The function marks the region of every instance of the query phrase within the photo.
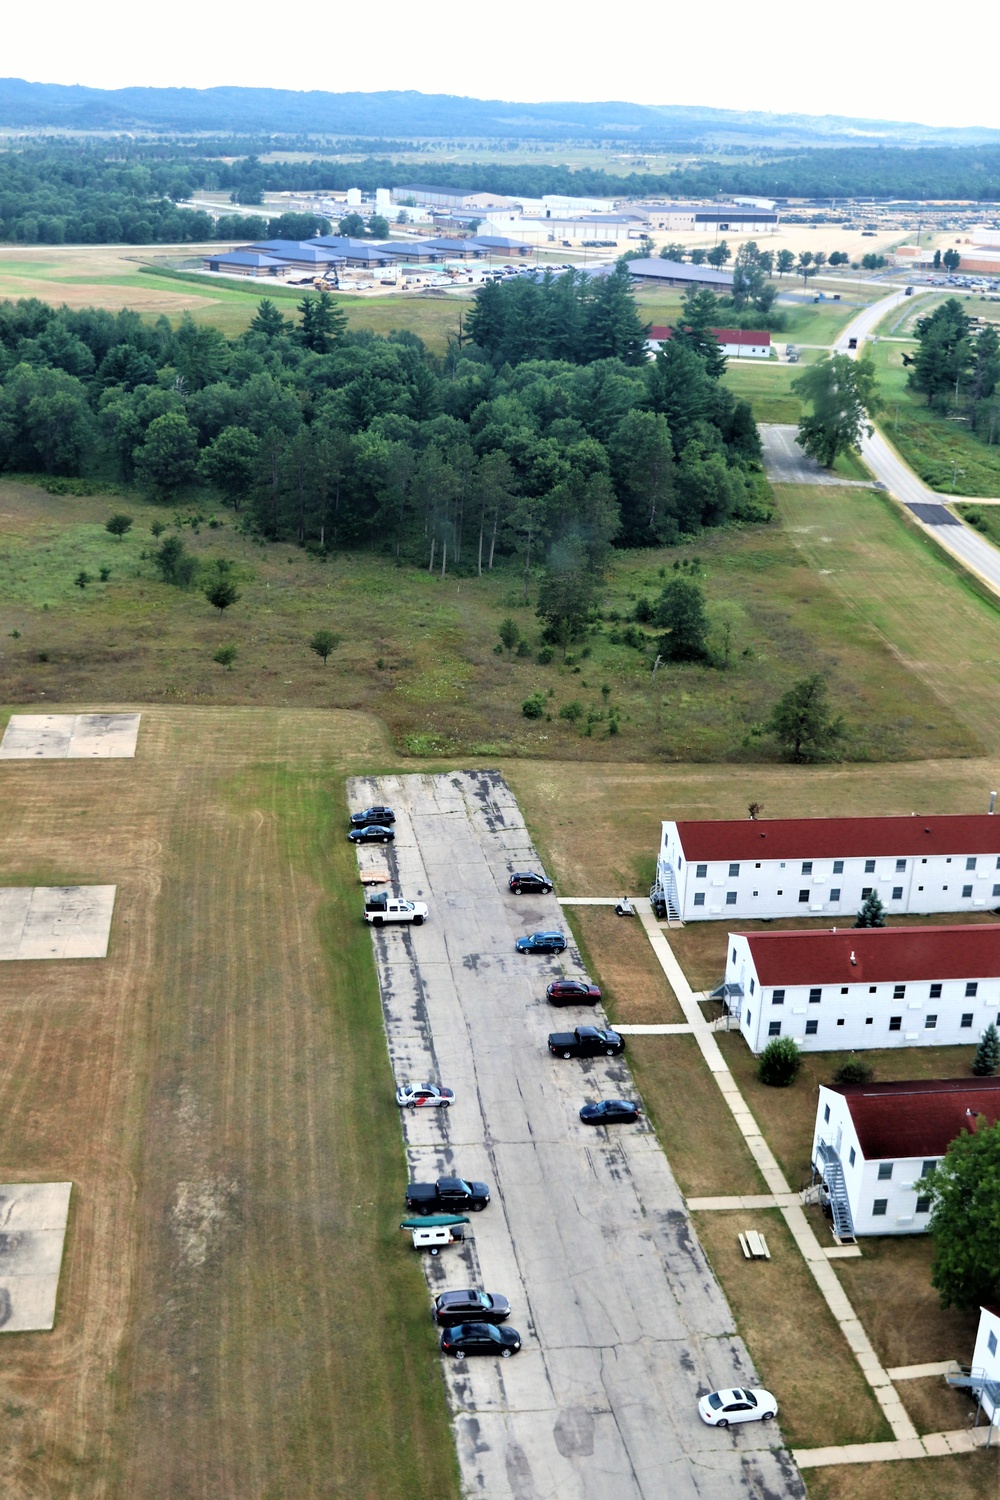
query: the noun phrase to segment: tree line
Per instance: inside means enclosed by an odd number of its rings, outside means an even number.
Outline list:
[[[527,598],[537,567],[549,566],[551,607],[575,618],[600,583],[611,546],[659,545],[731,520],[767,518],[770,509],[751,409],[719,383],[724,362],[708,330],[717,313],[711,293],[691,295],[685,330],[652,362],[643,357],[636,309],[617,279],[607,278],[615,295],[593,292],[611,352],[595,332],[590,360],[583,347],[509,346],[456,334],[446,357],[436,358],[408,331],[382,337],[346,330],[344,315],[329,293],[305,295],[294,323],[265,298],[247,331],[235,340],[186,316],[175,329],[165,317],[147,324],[136,313],[52,308],[33,299],[0,304],[0,466],[7,471],[115,480],[173,504],[198,492],[231,508],[241,525],[262,538],[293,541],[324,551],[364,546],[439,571],[483,572],[501,558],[518,558]],[[497,308],[488,285],[466,328],[479,334]],[[577,288],[583,317],[591,289]],[[541,284],[541,296],[556,296],[556,285]]]
[[[969,412],[976,435],[989,444],[1000,440],[1000,336],[994,323],[981,323],[968,315],[959,298],[950,297],[916,324],[918,348],[910,363],[908,382],[911,388],[925,396],[929,405],[940,411],[952,409]]]

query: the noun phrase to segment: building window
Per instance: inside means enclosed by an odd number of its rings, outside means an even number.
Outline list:
[[[841,987],[840,994],[845,995],[849,993],[848,987]]]
[[[807,903],[809,899],[809,893],[808,889],[800,889],[798,896],[799,903]]]
[[[811,988],[809,992],[809,1004],[817,1003],[821,1002],[822,988]]]
[[[978,982],[974,981],[966,982],[965,991],[965,998],[973,998],[977,996],[978,988]]]
[[[755,979],[751,978],[749,986],[749,993],[753,996],[755,989]]]
[[[936,982],[931,984],[930,989],[930,998],[934,999],[942,997],[942,983]]]
[[[813,870],[813,861],[802,861],[801,872],[804,875],[811,875]]]
[[[901,999],[905,997],[905,984],[898,984],[894,986],[893,999]]]
[[[897,1032],[901,1030],[901,1016],[895,1016],[890,1018],[889,1023],[889,1032]]]
[[[893,1171],[893,1162],[881,1162],[878,1167],[878,1172],[877,1176],[879,1181],[887,1181],[892,1179]]]
[[[965,864],[966,871],[972,871],[976,870],[977,860],[975,856],[971,856],[966,858],[966,866]]]
[[[869,993],[874,995],[877,991],[877,986],[873,985],[869,987]]]
[[[735,905],[737,901],[737,893],[734,891],[730,891],[726,893],[726,905],[731,906]]]
[[[903,887],[897,887],[892,888],[892,900],[901,900],[903,896]]]
[[[833,874],[842,874],[844,870],[844,860],[835,860],[833,863]]]
[[[837,1026],[845,1026],[845,1018],[838,1018],[836,1022]]]
[[[849,1164],[852,1168],[855,1164],[856,1160],[856,1154],[855,1149],[851,1146],[849,1153]]]
[[[998,1341],[995,1333],[991,1331],[988,1336],[987,1345],[990,1355],[995,1355],[997,1351]]]
[[[831,888],[830,893],[830,902],[838,902],[841,898],[841,888]]]
[[[806,1021],[805,1034],[808,1035],[816,1035],[818,1031],[818,1019],[811,1019]]]
[[[696,878],[703,879],[707,877],[707,864],[696,864]]]
[[[782,989],[775,989],[772,994],[772,1003],[775,1005],[783,1005],[785,998],[785,989],[781,988]]]
[[[780,1037],[782,1028],[782,1023],[779,1021],[770,1021],[768,1027],[768,1033],[769,1037]]]
[[[731,958],[732,962],[735,964],[736,960],[736,950],[735,947],[732,951]]]
[[[869,859],[865,861],[865,873],[875,873],[875,859]]]
[[[963,885],[962,890],[962,898],[971,898],[973,889],[972,885]]]
[[[867,886],[862,888],[862,900],[867,899],[872,893],[872,887]]]
[[[694,899],[693,903],[695,907],[703,907],[705,904],[705,892],[698,892],[694,894]]]
[[[866,1017],[865,1024],[869,1026],[873,1024],[873,1017]]]
[[[938,1017],[936,1013],[932,1013],[927,1015],[925,1022],[925,1029],[936,1029],[937,1025]]]
[[[994,884],[992,890],[992,894],[994,898],[1000,897],[1000,884]]]
[[[973,1022],[973,1013],[962,1013],[960,1024],[960,1029],[971,1029]]]
[[[888,1199],[874,1199],[872,1212],[873,1216],[886,1216]]]
[[[824,1108],[824,1122],[828,1123],[830,1119],[830,1108],[828,1104]]]
[[[738,862],[736,863],[730,863],[728,872],[730,878],[738,877],[740,872],[740,866]]]
[[[930,1210],[931,1199],[929,1195],[921,1195],[917,1197],[915,1210],[916,1214],[921,1215],[927,1214]]]
[[[754,897],[758,897],[759,893],[759,891],[757,890],[753,890],[752,895]]]
[[[922,1164],[921,1177],[925,1178],[932,1174],[936,1168],[937,1164],[936,1159],[925,1159]]]
[[[895,868],[896,873],[904,873],[906,869],[906,858],[896,859]]]
[[[784,890],[780,889],[776,893],[778,897],[783,896],[783,891]]]

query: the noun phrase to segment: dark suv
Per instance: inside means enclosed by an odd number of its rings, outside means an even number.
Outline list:
[[[510,891],[517,894],[524,893],[535,893],[550,894],[553,888],[551,883],[538,873],[529,871],[513,872],[508,883]]]
[[[510,1312],[510,1305],[507,1299],[497,1294],[491,1294],[471,1289],[444,1292],[435,1299],[433,1317],[439,1327],[450,1327],[467,1322],[476,1322],[497,1324],[506,1320]]]
[[[386,826],[394,824],[395,820],[393,809],[387,806],[377,805],[351,815],[350,822],[353,827],[360,827],[376,824]]]

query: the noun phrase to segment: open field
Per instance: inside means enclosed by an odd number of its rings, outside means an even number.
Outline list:
[[[729,360],[723,378],[725,384],[737,396],[750,402],[755,420],[763,423],[798,424],[802,413],[802,404],[798,395],[793,392],[792,383],[801,372],[801,366],[779,364],[775,361],[735,361]]]
[[[329,705],[371,711],[386,719],[400,747],[414,755],[468,753],[604,760],[609,754],[607,707],[618,706],[621,717],[615,750],[631,759],[754,759],[776,755],[767,740],[748,735],[780,693],[808,671],[824,671],[851,727],[851,756],[874,759],[974,753],[979,739],[943,712],[915,666],[909,669],[814,567],[797,536],[775,524],[708,534],[683,548],[616,554],[602,601],[607,619],[569,659],[548,664],[494,654],[500,620],[510,613],[535,649],[541,629],[517,579],[506,568],[483,578],[445,578],[360,552],[318,561],[296,547],[257,544],[235,529],[227,511],[218,529],[182,527],[185,544],[203,559],[225,554],[238,565],[242,598],[221,619],[200,594],[159,583],[147,555],[155,545],[148,527],[173,513],[134,498],[53,496],[38,485],[0,483],[0,633],[8,698],[26,704],[88,698]],[[652,633],[645,653],[621,641],[619,616],[627,619],[640,595],[655,599],[677,560],[694,558],[718,627],[725,615],[733,624],[729,670],[697,665],[664,667],[650,680]],[[315,629],[335,625],[346,637],[326,667],[307,647]],[[552,721],[526,721],[520,704],[537,689],[550,694]],[[103,521],[124,505],[136,523],[121,543],[104,532]],[[955,580],[929,559],[922,561],[929,587],[965,594]],[[235,669],[224,673],[211,659],[223,643],[239,647]],[[111,567],[111,580],[80,590],[73,582],[81,568],[96,578],[101,566]],[[577,723],[559,717],[559,709],[577,701],[584,711]],[[980,606],[989,619],[980,639],[1000,632],[996,617]],[[903,532],[886,542],[909,545]]]
[[[886,435],[910,465],[930,487],[943,492],[969,496],[1000,496],[1000,446],[985,444],[971,432],[964,407],[959,420],[930,409],[925,398],[910,390],[902,352],[912,353],[916,346],[882,341],[872,351],[885,406],[879,418]]]
[[[55,1332],[7,1339],[1,1385],[6,1414],[0,1486],[8,1497],[228,1497],[457,1495],[457,1479],[423,1278],[397,1229],[405,1167],[367,930],[359,921],[354,853],[341,838],[344,769],[375,762],[386,752],[382,729],[367,717],[328,711],[144,709],[138,759],[118,762],[3,763],[3,880],[21,879],[30,867],[95,872],[119,885],[111,949],[104,963],[3,965],[0,988],[6,1043],[0,1069],[0,1152],[5,1180],[72,1179],[73,1203]]]

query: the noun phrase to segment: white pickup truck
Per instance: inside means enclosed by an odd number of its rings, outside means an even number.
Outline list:
[[[382,925],[389,922],[407,922],[421,926],[428,914],[428,906],[423,903],[408,901],[383,893],[366,896],[364,916],[365,921],[373,925]]]

